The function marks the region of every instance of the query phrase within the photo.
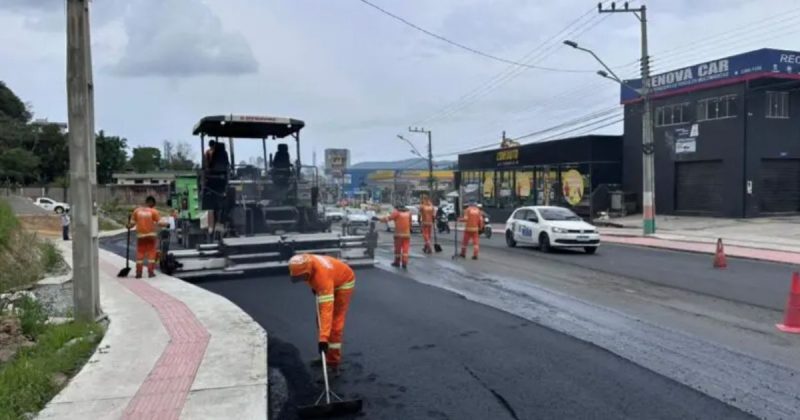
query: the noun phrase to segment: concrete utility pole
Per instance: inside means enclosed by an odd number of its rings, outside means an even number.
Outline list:
[[[432,132],[423,128],[415,127],[409,127],[409,132],[416,133],[426,133],[428,138],[428,167],[429,171],[428,180],[430,199],[434,201],[434,190],[433,186],[434,182],[433,171],[433,165],[432,142]]]
[[[623,9],[617,9],[615,3],[612,1],[610,9],[604,9],[602,3],[598,3],[598,13],[633,13],[641,23],[641,69],[642,87],[639,92],[643,100],[643,142],[642,146],[643,156],[643,191],[642,195],[643,211],[643,227],[645,235],[654,234],[656,230],[655,217],[655,200],[654,155],[655,151],[654,142],[654,129],[652,117],[651,85],[648,49],[646,8],[645,4],[638,8],[631,9],[625,1]]]
[[[98,273],[98,242],[96,200],[96,167],[94,127],[93,87],[92,76],[88,0],[67,0],[67,79],[70,163],[70,185],[71,189],[70,202],[73,215],[73,283],[75,318],[85,320],[94,320],[100,315]]]

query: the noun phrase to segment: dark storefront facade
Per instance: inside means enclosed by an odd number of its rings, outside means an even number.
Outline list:
[[[622,182],[622,136],[592,135],[525,145],[511,148],[499,149],[459,155],[456,181],[463,203],[473,199],[483,204],[485,210],[495,222],[505,221],[515,208],[524,205],[558,205],[572,208],[579,214],[588,217],[598,205],[598,195],[593,193],[601,189],[606,192],[610,189],[619,189]],[[607,200],[608,194],[603,194],[603,200]]]
[[[717,216],[738,218],[796,213],[800,212],[800,52],[763,49],[653,76],[653,114],[655,129],[655,180],[656,213]],[[622,102],[625,106],[625,132],[623,144],[623,182],[625,191],[639,194],[642,188],[642,106],[635,92],[623,87]],[[641,86],[641,81],[629,81],[635,87]]]

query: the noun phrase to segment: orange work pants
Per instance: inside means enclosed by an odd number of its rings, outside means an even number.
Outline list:
[[[410,237],[394,237],[394,250],[395,258],[394,260],[395,264],[403,263],[403,265],[407,265],[409,260],[410,242]]]
[[[473,256],[478,258],[479,252],[479,232],[464,232],[463,240],[461,250],[461,255],[462,257],[466,255],[466,250],[471,240],[473,243]]]
[[[341,363],[342,355],[342,345],[346,316],[351,298],[354,288],[343,290],[336,290],[334,293],[334,307],[331,332],[329,336],[328,347],[326,354],[326,361],[330,366],[335,367]]]
[[[431,239],[432,235],[433,225],[424,224],[422,227],[422,234],[424,241],[424,251],[430,253],[432,249],[431,246]]]
[[[157,252],[158,248],[157,243],[157,238],[154,236],[146,236],[148,237],[137,238],[136,255],[136,275],[141,276],[145,259],[148,261],[148,271],[150,275],[154,274],[157,261]]]

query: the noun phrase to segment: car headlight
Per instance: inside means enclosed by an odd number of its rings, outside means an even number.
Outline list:
[[[553,233],[567,233],[568,231],[569,230],[561,228],[555,227],[553,227],[552,230]]]

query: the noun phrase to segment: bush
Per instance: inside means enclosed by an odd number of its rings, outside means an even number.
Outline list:
[[[20,326],[24,335],[25,335],[32,339],[36,339],[45,329],[48,316],[43,306],[31,298],[26,296],[17,303],[17,316],[20,321]]]
[[[10,206],[4,201],[0,200],[0,247],[4,248],[8,245],[13,234],[19,226],[19,222]]]
[[[65,262],[58,248],[51,241],[45,240],[39,244],[40,260],[45,273],[55,273],[64,267]]]

